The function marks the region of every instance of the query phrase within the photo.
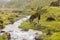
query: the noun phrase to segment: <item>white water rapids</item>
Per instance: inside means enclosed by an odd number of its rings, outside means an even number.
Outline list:
[[[42,32],[40,31],[29,29],[29,31],[20,31],[22,30],[17,27],[20,26],[22,22],[23,22],[29,19],[30,17],[31,16],[26,16],[26,17],[21,19],[17,21],[13,24],[6,25],[6,26],[3,30],[3,31],[8,32],[11,34],[11,40],[36,40],[34,38],[36,37],[34,36],[42,35]],[[35,34],[38,33],[38,35]],[[26,24],[26,26],[27,26],[27,25]]]

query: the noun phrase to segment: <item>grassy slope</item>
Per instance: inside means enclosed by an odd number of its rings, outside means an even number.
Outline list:
[[[0,14],[0,20],[4,22],[3,23],[1,27],[0,25],[0,29],[1,29],[3,25],[4,26],[10,23],[10,19],[9,21],[8,18],[13,18],[13,20],[14,22],[18,20],[20,20],[18,19],[25,17],[23,15],[25,14],[21,13],[15,13],[11,11],[7,10],[5,11],[1,11]],[[16,16],[17,16],[17,17],[16,18]]]
[[[60,26],[59,28],[60,24],[59,26],[60,22],[58,21],[60,21],[59,17],[60,19],[59,15],[60,17],[60,8],[58,7],[47,7],[47,8],[43,8],[42,11],[41,13],[42,13],[41,17],[40,24],[45,26],[48,27],[49,27],[56,30],[60,30]],[[48,16],[52,16],[57,20],[53,21],[49,21],[51,22],[46,21],[47,17],[50,17]],[[26,22],[22,23],[21,27],[22,26],[23,29],[25,27],[25,25],[29,25],[30,26],[31,25],[28,21],[27,24]],[[43,11],[45,9],[47,10]],[[37,21],[36,19],[35,22]],[[27,28],[28,26],[26,26]],[[46,11],[47,11],[47,12],[46,13]]]
[[[50,36],[48,36],[44,37],[43,35],[43,39],[46,40],[60,40],[59,36],[60,38],[60,7],[46,7],[42,9],[41,14],[42,12],[40,23],[40,25],[35,24],[37,21],[37,19],[33,20],[35,21],[35,23],[31,23],[28,21],[22,23],[21,26],[18,27],[24,29],[26,28],[29,29],[33,29],[40,30],[47,33],[49,29],[50,30],[52,31],[50,32],[54,33]],[[45,20],[50,16],[51,16],[55,18],[55,21],[49,21],[51,22]],[[26,25],[27,25],[27,26],[26,27]]]
[[[10,8],[19,8],[17,9],[21,8],[20,9],[26,8],[27,9],[28,8],[40,6],[44,6],[49,5],[52,1],[56,1],[54,0],[47,0],[49,1],[45,0],[29,0],[31,1],[26,0],[20,1],[22,0],[12,0],[6,4],[5,5],[6,9],[7,7]],[[1,8],[3,6],[1,5],[0,5]]]
[[[60,22],[60,13],[59,9],[60,11],[60,7],[51,7],[49,8],[48,6],[47,11],[47,13],[44,13],[41,17],[41,22],[42,26],[43,24],[47,26],[55,29],[56,30],[60,30],[60,24],[59,26]],[[55,19],[55,21],[49,21],[51,22],[46,21],[47,17],[50,17],[48,16],[53,16]]]

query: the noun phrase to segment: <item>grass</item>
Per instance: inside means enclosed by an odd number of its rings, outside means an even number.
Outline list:
[[[21,18],[26,17],[22,15],[25,15],[22,13],[16,12],[18,13],[16,13],[11,10],[0,10],[0,20],[4,22],[3,23],[1,27],[0,25],[0,29],[2,26],[6,27],[4,26],[10,23],[9,17],[10,19],[11,17],[13,22],[14,20],[14,22],[20,19]]]
[[[1,35],[0,36],[0,40],[8,40],[7,37],[7,35],[5,34]]]
[[[60,40],[60,32],[55,32],[55,34],[54,32],[52,36],[50,36],[47,37],[43,40]]]
[[[33,29],[34,27],[34,25],[32,24],[29,23],[31,22],[26,22],[22,23],[22,25],[18,28],[29,29]],[[27,26],[26,27],[26,25],[27,25]]]
[[[55,30],[59,30],[60,28],[60,24],[59,26],[60,22],[60,20],[59,22],[60,18],[59,20],[60,12],[59,13],[60,8],[58,7],[50,7],[48,8],[47,9],[47,13],[44,13],[41,17],[41,21],[40,22],[43,26],[43,24],[47,26],[55,29]],[[51,16],[55,18],[55,21],[49,21],[51,22],[45,20],[50,16]]]
[[[37,23],[37,17],[34,21],[34,24],[33,22],[31,23],[28,21],[22,23],[19,27],[20,28],[24,29],[24,28],[37,30],[41,31],[45,33],[47,33],[49,29],[52,33],[52,35],[48,36],[43,36],[43,40],[60,40],[59,36],[60,38],[60,7],[44,7],[41,11],[41,15],[40,24],[39,25],[35,23]],[[55,21],[46,21],[48,17],[50,17],[51,15],[54,19],[55,17]]]
[[[60,24],[59,26],[60,22],[59,23],[60,18],[59,20],[60,12],[59,13],[60,9],[59,7],[46,7],[48,8],[43,8],[41,12],[42,16],[41,14],[40,24],[47,27],[52,28],[53,31],[53,29],[56,30],[60,30],[60,26],[59,28]],[[29,22],[23,22],[21,26],[19,27],[24,28],[28,28],[29,27],[30,28],[33,24],[34,26],[33,22],[31,25]],[[46,21],[49,16],[51,16],[55,18],[55,21],[49,21],[51,22],[47,21]],[[37,22],[37,19],[33,20],[36,22]],[[46,11],[43,11],[44,10]],[[27,25],[27,26],[26,27],[26,25]],[[36,26],[36,25],[35,24],[35,26]]]

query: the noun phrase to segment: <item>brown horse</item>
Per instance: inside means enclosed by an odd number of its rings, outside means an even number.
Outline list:
[[[31,16],[29,19],[30,22],[34,22],[32,21],[36,18],[38,18],[38,24],[40,19],[40,14],[38,13],[36,13],[32,15]]]
[[[38,18],[38,24],[40,19],[41,13],[40,15],[39,11],[42,7],[41,8],[37,8],[36,13],[31,15],[29,19],[30,22],[34,22],[32,21],[36,18]]]

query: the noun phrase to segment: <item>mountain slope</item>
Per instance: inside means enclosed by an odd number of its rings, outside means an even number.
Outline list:
[[[21,9],[27,8],[40,6],[44,6],[48,5],[53,1],[55,0],[10,0],[9,2],[5,1],[8,3],[4,5],[4,7],[9,8],[21,8],[19,9],[23,8]],[[1,3],[1,2],[0,1],[0,3]]]

